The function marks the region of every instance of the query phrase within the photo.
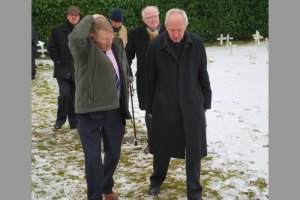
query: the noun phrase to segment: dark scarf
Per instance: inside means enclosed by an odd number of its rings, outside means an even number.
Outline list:
[[[117,28],[113,27],[114,32],[119,32],[121,28],[121,26]]]
[[[178,58],[180,59],[182,55],[184,44],[186,39],[186,35],[184,32],[184,35],[180,42],[178,43],[174,43],[170,38],[168,34],[168,40],[172,47],[176,53],[177,57]]]

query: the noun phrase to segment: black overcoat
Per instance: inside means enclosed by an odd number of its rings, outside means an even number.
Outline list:
[[[205,48],[201,39],[193,33],[185,32],[185,42],[183,47],[183,51],[180,61],[177,57],[168,37],[167,32],[164,32],[157,38],[149,43],[149,45],[146,56],[146,82],[147,90],[146,107],[148,113],[152,113],[152,132],[149,143],[150,147],[150,154],[168,156],[178,158],[185,158],[192,161],[196,161],[207,155],[206,128],[206,122],[204,109],[211,109],[211,99],[212,95],[207,67]]]
[[[145,57],[147,48],[150,41],[148,33],[146,29],[146,25],[145,25],[138,27],[129,32],[128,37],[128,42],[126,46],[126,51],[128,63],[130,66],[132,62],[136,55],[137,60],[137,64],[136,79],[137,94],[138,94],[139,107],[141,110],[145,110],[145,103],[146,105],[145,94],[146,87],[145,78]],[[165,28],[162,24],[159,33],[165,32]]]
[[[72,31],[73,29],[71,24],[67,21],[66,23],[56,26],[52,29],[51,35],[49,39],[48,46],[48,50],[47,50],[50,57],[52,59],[54,63],[54,72],[53,77],[55,78],[66,79],[70,79],[74,80],[74,61],[71,53],[68,46],[68,36]]]

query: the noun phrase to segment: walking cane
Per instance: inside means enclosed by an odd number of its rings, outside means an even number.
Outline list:
[[[134,112],[133,101],[133,84],[131,81],[130,86],[130,91],[131,101],[132,113],[132,117],[131,122],[133,123],[134,131],[134,143],[136,147],[137,145],[137,139],[136,135],[135,120]]]

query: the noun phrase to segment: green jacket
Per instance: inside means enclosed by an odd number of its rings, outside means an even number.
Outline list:
[[[120,107],[123,115],[124,119],[129,119],[130,115],[128,108],[128,66],[126,54],[121,39],[117,38],[114,39],[112,48],[116,57],[118,63],[121,82],[121,86],[120,101],[117,92],[114,74],[114,67],[110,60],[89,36],[90,30],[94,21],[93,17],[90,15],[86,15],[69,35],[69,47],[74,59],[76,92],[75,95],[75,113],[86,113],[91,112],[112,110]]]

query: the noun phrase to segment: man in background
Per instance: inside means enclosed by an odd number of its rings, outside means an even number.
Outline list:
[[[142,19],[144,23],[143,25],[132,30],[128,35],[128,42],[126,46],[126,50],[128,62],[130,66],[136,55],[137,61],[136,83],[139,105],[140,110],[146,110],[146,103],[145,99],[146,99],[145,92],[146,88],[145,83],[146,83],[145,78],[145,58],[146,52],[149,42],[155,38],[161,33],[166,30],[162,23],[160,24],[158,7],[154,6],[148,6],[143,9],[141,13],[142,15]],[[148,140],[151,133],[151,119],[147,113],[145,113],[145,121],[147,129],[147,134]],[[145,154],[149,153],[149,148],[148,143],[144,150],[143,150]],[[132,70],[130,70],[130,74],[132,78]]]
[[[109,22],[110,22],[113,28],[114,32],[114,36],[122,39],[122,40],[124,47],[126,46],[127,42],[127,30],[125,26],[123,24],[124,16],[124,12],[120,8],[117,8],[113,9],[111,14],[109,18]]]
[[[75,89],[74,66],[74,61],[68,46],[68,36],[79,22],[83,15],[80,11],[78,7],[74,6],[70,6],[64,15],[67,21],[63,24],[58,25],[53,28],[51,36],[49,40],[48,47],[49,56],[53,60],[54,64],[54,72],[53,77],[57,79],[58,87],[59,88],[58,105],[56,120],[54,125],[54,129],[61,129],[62,125],[66,122],[67,118],[68,118],[70,129],[77,129],[77,117],[75,113],[74,105],[75,97]]]

